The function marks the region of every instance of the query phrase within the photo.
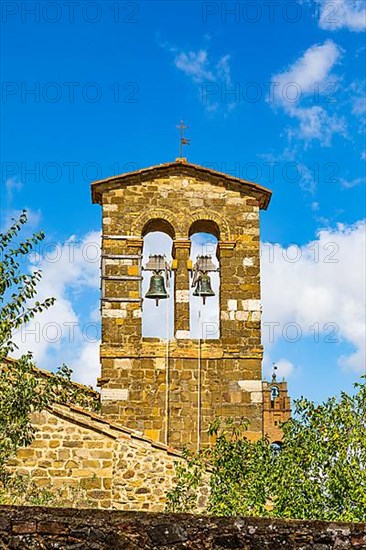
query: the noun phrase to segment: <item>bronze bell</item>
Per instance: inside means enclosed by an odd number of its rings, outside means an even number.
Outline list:
[[[215,295],[214,291],[212,290],[210,276],[206,273],[199,275],[199,277],[197,283],[196,288],[193,294],[193,296],[201,296],[203,299],[203,304],[205,304],[205,301],[206,297],[210,297]]]
[[[156,273],[154,273],[151,277],[149,289],[145,296],[147,298],[156,300],[156,305],[157,307],[160,299],[167,299],[168,295],[165,287],[164,276]]]

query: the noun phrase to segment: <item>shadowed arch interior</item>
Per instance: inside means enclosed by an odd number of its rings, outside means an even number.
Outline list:
[[[174,240],[175,236],[175,231],[172,225],[166,220],[162,218],[155,218],[146,222],[142,230],[142,237],[145,237],[148,233],[157,232],[163,233],[167,234],[170,238]]]
[[[200,219],[193,222],[189,230],[189,238],[191,238],[194,234],[199,233],[204,233],[214,235],[218,241],[220,238],[220,230],[218,225],[215,221],[211,220],[204,219]]]

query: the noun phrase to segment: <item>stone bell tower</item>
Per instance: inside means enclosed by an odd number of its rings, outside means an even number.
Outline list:
[[[196,449],[208,443],[207,427],[217,417],[248,418],[248,438],[255,439],[263,434],[263,410],[260,284],[259,209],[267,209],[272,194],[269,190],[256,184],[189,163],[183,157],[174,161],[92,183],[92,201],[102,206],[103,227],[102,234],[101,282],[102,341],[100,351],[102,369],[99,384],[101,388],[102,412],[105,417],[141,432],[152,439],[178,448],[184,445]],[[144,301],[141,288],[142,278],[152,274],[142,270],[143,237],[154,231],[166,232],[173,241],[172,249],[174,280],[174,337],[167,343],[156,338],[142,338],[142,310]],[[220,272],[220,338],[198,342],[190,337],[189,305],[191,280],[191,236],[202,231],[213,234],[218,240],[217,250]]]
[[[263,435],[267,437],[272,444],[281,444],[283,437],[283,433],[280,425],[290,419],[291,415],[291,409],[290,398],[288,395],[287,383],[285,380],[279,381],[277,380],[276,371],[277,367],[275,365],[271,382],[263,381]]]

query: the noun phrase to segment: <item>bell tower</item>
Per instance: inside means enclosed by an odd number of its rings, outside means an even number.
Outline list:
[[[248,437],[254,440],[263,434],[263,409],[260,280],[259,211],[268,207],[272,192],[260,185],[189,163],[183,157],[174,161],[92,183],[92,201],[102,206],[101,292],[102,340],[100,349],[101,369],[100,384],[103,416],[134,430],[139,430],[152,439],[179,448],[184,445],[196,450],[209,443],[207,429],[216,417],[246,418],[249,422]],[[168,283],[174,302],[174,336],[168,341],[142,336],[142,313],[148,299],[156,300],[156,311],[163,323]],[[210,339],[209,334],[192,337],[190,314],[191,297],[202,300],[202,308],[207,308],[214,293],[219,294],[219,317],[218,338]],[[158,231],[167,234],[172,241],[171,262],[155,250],[147,262],[143,262],[144,240],[149,233]],[[216,256],[202,254],[191,257],[191,236],[200,232],[208,232],[217,239]],[[214,291],[211,282],[219,268],[220,290]],[[146,296],[142,292],[142,280],[146,276],[151,282]]]
[[[289,420],[291,413],[290,397],[288,396],[287,383],[284,379],[278,382],[276,373],[277,367],[274,365],[271,382],[263,381],[263,435],[268,437],[270,443],[274,445],[281,445],[283,435],[281,427],[281,424]]]

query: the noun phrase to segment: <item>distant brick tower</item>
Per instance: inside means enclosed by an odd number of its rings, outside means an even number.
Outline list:
[[[278,383],[275,371],[273,373],[271,382],[263,381],[263,435],[267,436],[271,444],[282,443],[283,434],[281,428],[280,429],[281,424],[289,419],[291,415],[290,397],[288,395],[287,382],[283,381]]]
[[[262,395],[262,364],[260,286],[259,209],[267,209],[272,194],[269,190],[256,184],[189,163],[183,157],[174,161],[92,183],[92,201],[102,206],[103,225],[102,238],[102,341],[100,351],[102,369],[100,381],[103,416],[146,434],[154,440],[179,448],[185,445],[195,449],[208,443],[207,428],[215,417],[246,417],[249,421],[248,438],[257,439],[263,434]],[[162,231],[171,236],[174,277],[174,337],[168,345],[159,339],[142,337],[141,319],[143,303],[141,288],[142,260],[144,237],[153,231]],[[189,303],[190,297],[190,237],[197,232],[211,232],[218,240],[217,253],[220,269],[220,338],[215,340],[204,340],[199,344],[190,337]]]

